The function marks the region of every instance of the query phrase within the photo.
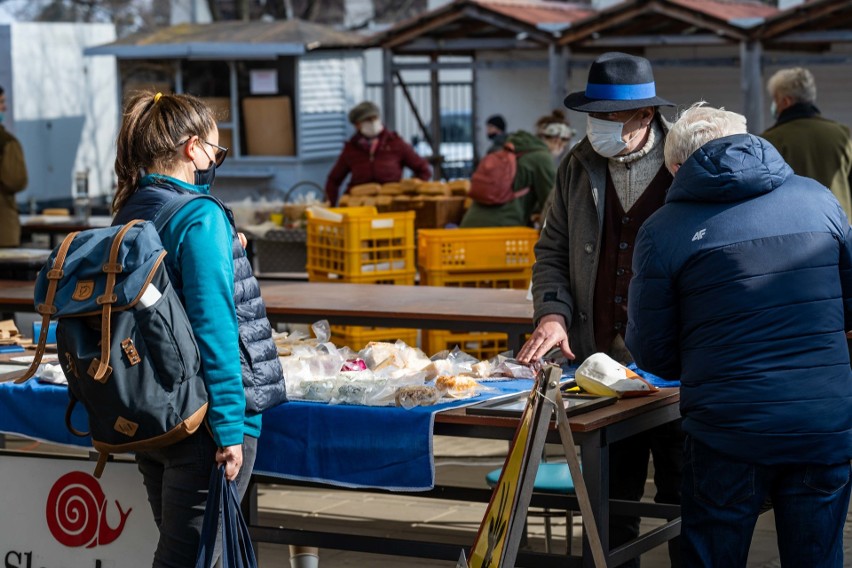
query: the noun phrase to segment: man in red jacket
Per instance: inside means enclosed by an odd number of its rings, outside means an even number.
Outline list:
[[[398,182],[402,177],[404,167],[408,167],[416,177],[425,180],[431,179],[431,169],[428,163],[414,151],[413,147],[402,139],[396,132],[386,130],[381,121],[379,108],[371,102],[365,101],[352,108],[349,113],[349,119],[356,129],[356,133],[346,143],[339,157],[329,173],[325,188],[326,195],[331,204],[336,204],[340,194],[339,188],[347,175],[351,174],[348,187],[366,183],[377,183]]]

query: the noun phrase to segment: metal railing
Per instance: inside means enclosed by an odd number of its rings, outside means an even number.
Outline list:
[[[474,129],[472,107],[473,96],[472,83],[466,82],[440,83],[440,93],[441,107],[440,112],[441,130],[442,178],[449,179],[469,177],[473,168],[473,143]],[[401,85],[396,84],[395,89],[395,130],[405,140],[412,144],[420,155],[427,157],[432,156],[432,150],[419,124]],[[431,83],[406,83],[409,97],[415,106],[426,128],[430,128],[434,115],[431,102]],[[366,84],[365,98],[381,106],[383,87],[381,83]]]

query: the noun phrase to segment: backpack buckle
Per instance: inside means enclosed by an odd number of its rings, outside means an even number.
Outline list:
[[[108,304],[112,304],[117,302],[117,295],[115,294],[108,295],[104,294],[96,298],[96,303],[99,305]]]
[[[61,269],[53,268],[48,271],[46,276],[48,280],[61,280],[65,272]]]
[[[115,273],[117,274],[123,272],[123,266],[119,263],[105,263],[102,267],[103,272],[108,273]]]
[[[122,340],[120,344],[131,366],[133,366],[141,362],[141,359],[131,339],[129,337],[123,340]]]
[[[42,315],[54,315],[57,311],[57,306],[52,304],[51,305],[45,304],[39,304],[36,309],[37,312]]]

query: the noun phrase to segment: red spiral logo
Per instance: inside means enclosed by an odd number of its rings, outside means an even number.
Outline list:
[[[85,547],[90,548],[112,542],[120,535],[132,508],[124,512],[120,504],[115,500],[120,516],[119,526],[115,528],[108,526],[106,516],[106,497],[97,480],[89,474],[76,471],[61,476],[50,490],[46,505],[46,518],[50,532],[57,541],[68,547]]]

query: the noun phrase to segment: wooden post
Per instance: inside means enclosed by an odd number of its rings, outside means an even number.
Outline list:
[[[549,80],[550,110],[562,109],[564,99],[567,93],[566,90],[567,70],[568,48],[552,44],[549,47]]]
[[[762,44],[758,41],[742,41],[740,45],[741,73],[741,89],[743,97],[743,104],[744,114],[747,120],[748,131],[753,134],[759,134],[763,132],[764,102],[761,61],[762,57]]]
[[[383,51],[383,77],[382,114],[385,127],[389,130],[396,130],[396,114],[394,77],[394,60],[392,50],[385,48]]]
[[[443,158],[440,149],[442,139],[441,134],[441,108],[440,85],[438,64],[440,56],[436,53],[432,53],[430,58],[432,64],[430,69],[431,115],[432,116],[431,125],[432,162],[433,170],[433,179],[440,180],[442,176],[442,164]]]

